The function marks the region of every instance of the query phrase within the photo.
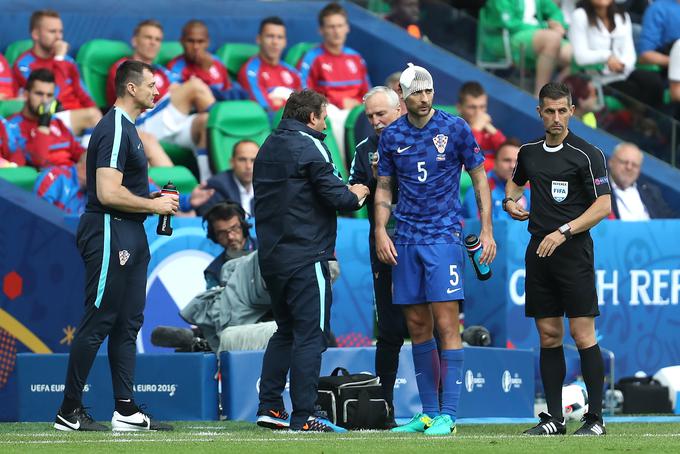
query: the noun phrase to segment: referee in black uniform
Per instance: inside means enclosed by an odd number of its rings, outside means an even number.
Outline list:
[[[269,341],[263,360],[259,394],[258,425],[271,428],[288,428],[301,431],[345,431],[326,420],[314,416],[322,352],[327,348],[325,335],[329,330],[332,293],[328,261],[334,259],[338,211],[358,210],[369,193],[367,186],[359,184],[348,187],[343,183],[324,143],[326,124],[326,97],[311,90],[303,90],[290,95],[285,107],[282,121],[262,145],[254,164],[255,221],[259,247],[259,266],[271,297],[273,314],[278,328]],[[283,405],[282,395],[290,369],[290,393],[293,409],[290,421]]]
[[[540,338],[540,370],[549,413],[540,413],[540,423],[524,432],[530,435],[561,435],[567,433],[562,411],[561,392],[566,371],[563,347],[564,328],[563,319],[564,314],[569,318],[570,333],[579,351],[583,376],[589,396],[589,411],[582,420],[585,424],[576,431],[575,435],[602,435],[606,433],[601,413],[604,376],[604,365],[595,334],[595,318],[599,313],[594,270],[593,245],[589,229],[608,216],[611,209],[610,189],[605,157],[600,150],[569,131],[568,124],[574,112],[571,95],[566,85],[559,83],[548,83],[541,89],[537,109],[546,130],[545,138],[521,146],[512,179],[507,182],[503,208],[516,220],[529,220],[528,229],[532,236],[526,251],[526,302],[525,309],[526,317],[534,317]],[[521,197],[527,180],[531,185],[531,214],[514,202]]]
[[[78,227],[76,241],[85,265],[85,313],[77,329],[70,353],[65,385],[64,399],[55,419],[54,428],[64,431],[93,431],[108,430],[106,426],[95,422],[82,406],[83,388],[100,345],[108,335],[108,357],[110,365],[115,403],[112,424],[113,430],[170,430],[171,426],[153,421],[136,406],[133,399],[133,384],[137,334],[142,324],[146,295],[147,267],[150,255],[143,223],[148,213],[173,214],[178,210],[178,197],[174,195],[161,197],[156,193],[149,195],[148,164],[134,121],[143,110],[154,107],[154,98],[158,95],[151,66],[131,59],[117,69],[115,80],[117,98],[114,105],[96,126],[89,143],[86,162],[88,202]]]
[[[399,95],[389,87],[377,86],[370,90],[364,97],[365,113],[375,132],[359,143],[356,148],[349,179],[350,184],[360,183],[368,186],[371,192],[366,202],[370,227],[369,232],[369,246],[378,328],[376,347],[375,370],[380,380],[384,395],[390,411],[385,428],[397,427],[394,419],[393,396],[399,361],[400,350],[408,331],[401,306],[392,304],[392,266],[381,262],[377,257],[375,250],[374,223],[374,194],[377,182],[375,174],[378,156],[377,152],[379,136],[383,129],[401,116],[401,112]],[[391,204],[396,204],[397,190],[396,181],[392,192],[395,197]],[[392,218],[388,224],[393,233],[394,223]]]

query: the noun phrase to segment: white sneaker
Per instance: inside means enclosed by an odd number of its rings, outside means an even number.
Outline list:
[[[138,412],[128,416],[123,416],[115,410],[111,422],[113,431],[147,431],[151,429],[151,422],[149,417],[142,412]]]

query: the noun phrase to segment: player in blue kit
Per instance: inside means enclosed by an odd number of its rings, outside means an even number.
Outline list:
[[[483,246],[482,263],[490,263],[495,257],[496,247],[492,232],[490,191],[483,165],[484,158],[467,123],[460,118],[432,108],[434,90],[431,74],[424,68],[410,64],[400,77],[400,90],[408,112],[382,131],[379,144],[378,180],[375,198],[375,235],[377,256],[382,261],[393,266],[393,303],[402,305],[412,343],[412,348],[417,384],[423,408],[409,423],[391,430],[398,432],[423,432],[427,435],[447,435],[455,432],[455,422],[461,387],[464,355],[459,330],[459,305],[464,299],[463,280],[464,252],[461,239],[461,204],[459,198],[459,184],[462,167],[466,168],[471,177],[480,213],[482,228],[479,236]],[[397,180],[399,199],[395,210],[396,228],[393,242],[388,236],[386,226],[391,210],[393,178]],[[435,327],[439,338],[439,349],[433,335]],[[440,382],[442,386],[441,403],[439,396]]]

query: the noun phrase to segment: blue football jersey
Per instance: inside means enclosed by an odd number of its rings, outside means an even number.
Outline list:
[[[400,244],[460,243],[460,238],[462,211],[459,196],[459,184],[462,165],[467,169],[473,169],[483,164],[484,158],[468,124],[462,118],[437,110],[427,124],[421,129],[414,127],[404,115],[382,131],[378,151],[379,155],[378,176],[392,176],[398,180],[399,200],[394,214],[396,221],[395,243]]]

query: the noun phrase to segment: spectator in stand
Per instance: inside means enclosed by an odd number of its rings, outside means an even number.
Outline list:
[[[238,75],[238,81],[249,94],[251,99],[259,103],[262,107],[270,112],[276,111],[283,107],[289,95],[293,92],[301,89],[301,82],[300,75],[296,69],[281,60],[281,56],[287,44],[285,23],[279,18],[274,16],[265,18],[261,21],[256,41],[259,47],[259,53],[248,60],[241,69]]]
[[[503,210],[502,206],[502,202],[505,197],[505,189],[506,183],[512,176],[516,164],[521,142],[515,138],[510,138],[503,142],[499,147],[496,153],[493,169],[487,173],[488,182],[491,190],[492,208],[492,220],[510,220],[512,219],[508,213]],[[479,213],[474,191],[467,191],[466,195],[463,202],[463,212],[465,218],[479,218]],[[529,204],[530,196],[529,189],[525,189],[524,194],[516,203],[521,206],[524,210],[529,211]]]
[[[17,86],[24,88],[31,72],[40,69],[49,69],[54,75],[57,88],[56,97],[63,110],[57,113],[57,117],[77,136],[83,135],[87,130],[93,128],[102,117],[101,113],[94,103],[84,86],[76,63],[67,53],[69,45],[63,38],[63,25],[59,14],[52,10],[38,10],[33,13],[30,20],[30,31],[33,42],[33,47],[19,56],[14,64],[13,71]]]
[[[672,46],[676,40],[680,39],[680,1],[676,0],[654,0],[644,12],[642,24],[642,30],[637,45],[640,63],[657,65],[663,68],[667,68],[669,64],[669,53]]]
[[[598,102],[598,97],[596,88],[592,82],[588,77],[581,75],[575,74],[569,76],[564,80],[564,84],[568,87],[572,95],[572,100],[575,106],[574,115],[578,118],[585,124],[593,129],[597,129],[597,118],[595,114],[601,107]]]
[[[602,70],[593,70],[599,82],[656,109],[661,107],[664,87],[659,72],[639,69],[635,68],[637,58],[633,40],[631,17],[619,8],[614,0],[584,0],[574,12],[569,32],[569,38],[572,44],[575,62],[580,66],[603,65]]]
[[[677,218],[678,214],[668,207],[662,196],[659,188],[649,183],[637,183],[644,155],[637,145],[628,142],[624,142],[617,145],[608,163],[611,177],[612,199],[612,213],[616,219],[631,221],[636,221],[660,218]]]
[[[15,98],[17,95],[17,89],[15,81],[13,76],[11,67],[4,56],[5,55],[0,54],[0,100]]]
[[[28,78],[25,88],[26,101],[21,111],[11,116],[7,120],[9,127],[7,132],[11,139],[9,143],[9,160],[19,165],[28,165],[38,168],[53,166],[73,166],[85,151],[58,115],[53,115],[56,108],[55,92],[56,88],[54,73],[47,69],[42,68],[32,71]]]
[[[163,141],[191,149],[197,157],[201,181],[206,181],[210,174],[207,147],[207,132],[206,128],[209,110],[216,101],[210,88],[198,77],[190,77],[184,83],[180,76],[153,62],[158,55],[163,38],[163,29],[161,24],[154,20],[144,20],[137,25],[132,38],[133,56],[122,58],[112,65],[107,82],[107,99],[112,103],[115,99],[115,73],[120,64],[129,59],[139,60],[152,66],[154,70],[154,78],[159,95],[154,108],[143,113],[137,119],[136,124],[139,131]]]
[[[475,81],[468,81],[463,84],[459,91],[457,108],[462,118],[468,123],[479,146],[484,153],[485,157],[485,170],[489,171],[493,166],[494,156],[500,145],[504,143],[506,138],[502,132],[493,125],[492,119],[487,111],[488,101],[488,96],[482,85]]]
[[[670,52],[668,73],[669,85],[671,100],[676,103],[680,103],[680,39],[673,44]],[[676,108],[676,119],[680,117],[680,109]]]
[[[252,216],[254,197],[252,182],[254,162],[259,150],[259,145],[251,140],[241,140],[234,145],[230,165],[231,169],[217,174],[208,180],[207,184],[194,190],[194,193],[208,190],[212,191],[212,195],[202,203],[195,193],[192,201],[198,214],[202,216],[216,204],[225,201],[229,201],[240,206],[248,216]]]
[[[423,38],[419,24],[420,16],[420,4],[419,0],[395,0],[392,2],[391,13],[384,18],[393,23],[406,30],[412,37],[419,39]]]
[[[541,87],[552,80],[554,69],[559,66],[562,70],[559,78],[565,78],[570,70],[572,55],[571,45],[566,41],[566,27],[561,10],[553,0],[528,0],[524,1],[506,0],[488,0],[485,6],[487,13],[488,26],[500,29],[508,29],[510,36],[510,41],[514,62],[519,65],[523,52],[529,67],[535,67],[535,95],[537,96]],[[502,46],[500,40],[497,45]]]
[[[229,260],[248,254],[256,249],[256,243],[249,233],[250,225],[247,221],[247,215],[238,204],[222,201],[212,206],[203,216],[203,222],[207,227],[207,237],[225,249],[213,260],[204,271],[207,289],[220,285],[221,267]]]
[[[328,100],[327,112],[333,133],[340,150],[340,155],[344,157],[344,123],[351,109],[363,103],[363,97],[371,86],[365,61],[357,51],[345,46],[347,36],[350,31],[347,14],[344,8],[337,3],[333,2],[325,6],[318,15],[319,31],[322,37],[322,43],[306,53],[299,63],[303,87],[312,89],[317,92],[323,94]]]
[[[84,213],[87,202],[86,173],[86,154],[83,153],[76,164],[69,166],[56,166],[47,168],[40,173],[34,185],[33,192],[38,196],[44,199],[63,211],[66,214],[79,216]]]

